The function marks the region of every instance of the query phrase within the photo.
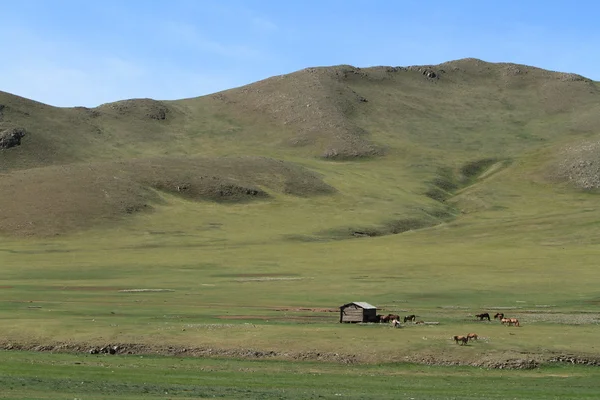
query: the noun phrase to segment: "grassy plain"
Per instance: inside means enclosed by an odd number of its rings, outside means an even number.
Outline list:
[[[244,348],[295,354],[318,352],[354,355],[364,361],[399,361],[439,352],[439,357],[469,361],[504,358],[520,353],[544,356],[559,353],[600,354],[592,339],[598,334],[599,271],[594,263],[598,252],[597,212],[594,195],[569,192],[545,184],[515,179],[526,172],[527,165],[515,164],[511,170],[494,175],[485,186],[475,186],[459,195],[472,201],[482,197],[480,190],[494,192],[484,199],[492,205],[443,225],[396,235],[342,240],[314,234],[345,212],[343,201],[336,205],[324,198],[316,200],[282,196],[270,202],[235,206],[200,203],[174,199],[158,213],[137,217],[130,225],[57,239],[5,240],[0,250],[3,266],[0,312],[5,340],[21,342],[141,343],[152,346],[170,345],[229,349]],[[398,330],[382,326],[349,326],[337,324],[338,313],[301,309],[333,309],[349,301],[367,301],[381,308],[381,312],[416,313],[420,319],[441,324],[430,326],[411,326]],[[497,310],[521,319],[522,328],[506,328],[497,323],[475,323],[473,314]],[[449,337],[473,331],[489,339],[465,348],[456,347]],[[167,289],[162,292],[131,292],[130,289]],[[383,218],[387,211],[383,207],[371,209]],[[345,181],[359,186],[359,181]]]
[[[139,399],[146,398],[177,399],[196,398],[253,399],[399,399],[531,399],[595,399],[600,388],[599,372],[594,369],[572,366],[550,366],[535,370],[519,371],[486,370],[472,367],[438,367],[403,364],[343,365],[329,363],[201,359],[127,356],[116,358],[103,356],[44,354],[1,352],[3,361],[0,366],[1,399],[61,399],[68,398],[91,399]]]

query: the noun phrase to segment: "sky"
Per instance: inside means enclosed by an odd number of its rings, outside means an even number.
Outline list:
[[[552,70],[577,73],[600,81],[600,1],[431,0],[423,1],[395,0],[161,0],[0,0],[0,90],[56,106],[96,106],[108,102],[131,98],[178,99],[204,95],[309,67],[348,64],[360,67],[381,65],[398,66],[435,64],[471,56],[491,62],[514,62]]]

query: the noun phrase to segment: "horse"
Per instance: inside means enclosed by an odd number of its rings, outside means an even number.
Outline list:
[[[404,322],[405,322],[409,321],[414,322],[416,318],[416,315],[412,314],[414,315],[409,315],[404,317]]]
[[[400,322],[399,320],[395,319],[393,319],[392,322],[393,327],[395,328],[399,328],[401,327]]]
[[[468,333],[467,335],[467,339],[470,340],[478,340],[478,335],[475,333]]]
[[[485,319],[486,317],[489,322],[491,320],[490,317],[489,313],[485,312],[487,313],[483,313],[475,315],[481,321]]]
[[[497,319],[502,320],[504,318],[504,314],[502,313],[497,313],[494,315],[494,319]]]
[[[468,343],[468,337],[460,335],[456,336],[457,335],[453,336],[453,339],[456,343],[457,345],[460,341],[462,346]]]
[[[520,324],[518,319],[514,318],[510,318],[510,323],[508,324],[512,324],[514,326],[520,327]]]
[[[390,314],[389,314],[384,316],[383,315],[379,316],[379,322],[384,323],[388,323],[395,319],[400,321],[400,317],[398,315]]]
[[[500,322],[504,325],[505,324],[509,326],[513,324],[513,319],[509,318],[502,318]]]

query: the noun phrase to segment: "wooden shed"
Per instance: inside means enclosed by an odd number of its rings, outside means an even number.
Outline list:
[[[372,322],[377,322],[377,308],[369,303],[363,302],[352,302],[347,304],[340,306],[340,323],[346,322],[347,323]]]

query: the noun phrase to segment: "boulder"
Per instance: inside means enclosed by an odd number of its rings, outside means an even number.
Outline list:
[[[25,135],[25,129],[21,128],[11,128],[0,132],[0,149],[8,149],[17,146],[21,145],[21,140]]]

